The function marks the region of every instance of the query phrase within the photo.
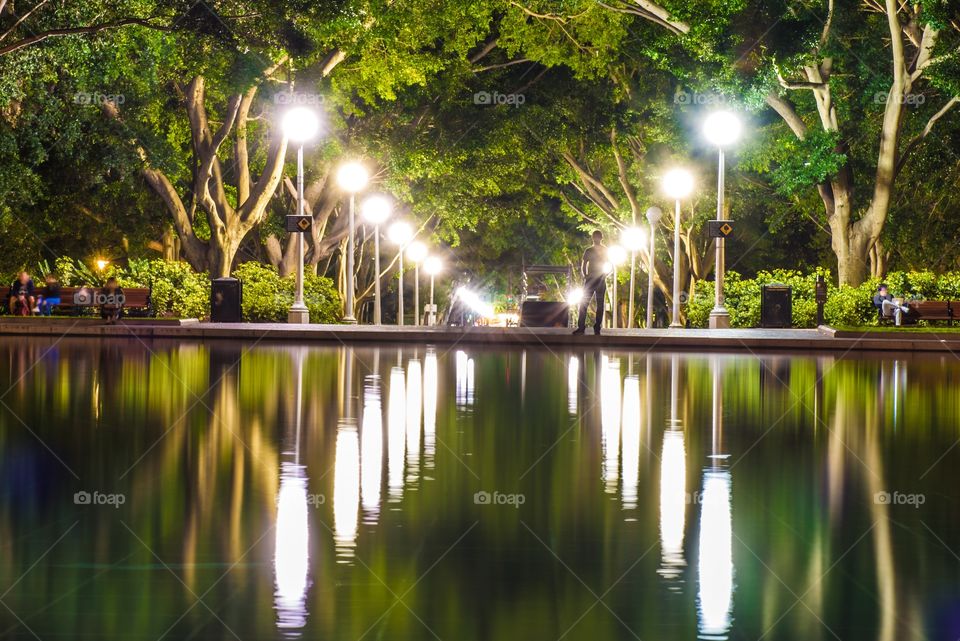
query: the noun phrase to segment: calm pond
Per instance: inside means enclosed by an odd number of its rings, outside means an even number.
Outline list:
[[[0,345],[0,509],[0,639],[164,639],[491,640],[728,639],[893,641],[960,638],[960,360],[950,355],[930,357],[611,352],[489,349],[466,346],[351,348],[266,344],[2,339]]]

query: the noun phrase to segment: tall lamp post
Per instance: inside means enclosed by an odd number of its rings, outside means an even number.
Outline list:
[[[424,268],[430,279],[430,309],[428,319],[428,325],[433,326],[436,322],[436,310],[434,300],[434,280],[436,275],[439,274],[443,267],[442,262],[438,256],[428,256],[424,261]]]
[[[624,229],[621,235],[621,243],[630,253],[630,259],[631,263],[630,270],[628,317],[627,327],[632,329],[635,321],[634,307],[635,291],[636,255],[637,251],[641,250],[646,244],[646,231],[641,227],[633,226]]]
[[[662,211],[656,207],[649,207],[646,212],[646,216],[650,227],[649,234],[648,267],[648,284],[646,318],[646,329],[652,328],[653,316],[654,284],[655,262],[655,240],[656,228],[662,216]]]
[[[674,228],[673,275],[673,294],[672,315],[670,327],[675,328],[684,327],[680,321],[680,235],[681,199],[688,197],[693,189],[693,176],[688,170],[681,168],[676,168],[667,172],[663,178],[663,187],[668,196],[675,200]]]
[[[611,266],[611,270],[613,278],[612,289],[612,303],[611,324],[612,328],[618,328],[618,305],[617,286],[618,268],[626,261],[627,253],[625,249],[619,245],[611,245],[607,250],[607,259]]]
[[[341,166],[337,175],[337,182],[342,189],[350,194],[349,207],[349,220],[347,261],[346,270],[346,292],[345,313],[343,319],[344,323],[353,324],[357,323],[354,313],[355,301],[354,286],[355,224],[355,195],[365,187],[369,179],[369,174],[366,168],[358,162],[350,162]]]
[[[304,179],[303,146],[306,141],[311,139],[318,133],[320,126],[318,115],[312,110],[306,107],[293,107],[285,112],[282,122],[282,128],[285,136],[298,144],[297,159],[297,199],[298,215],[304,216]],[[304,233],[297,233],[297,263],[295,299],[288,312],[288,322],[300,324],[309,323],[309,311],[304,301]]]
[[[384,196],[375,195],[366,199],[362,205],[362,214],[365,220],[374,226],[374,235],[375,247],[374,251],[375,273],[374,302],[374,325],[382,324],[381,313],[381,281],[380,258],[380,239],[379,228],[389,217],[392,211],[392,206],[390,200]]]
[[[392,224],[388,230],[388,236],[391,242],[398,246],[399,271],[398,298],[398,304],[397,325],[404,326],[404,299],[403,295],[404,283],[403,270],[404,272],[403,261],[404,249],[413,237],[413,229],[409,224],[403,221],[399,221]]]
[[[729,111],[716,111],[709,115],[704,123],[704,133],[709,142],[717,147],[719,152],[718,175],[717,220],[725,220],[724,201],[725,167],[725,148],[731,145],[739,139],[743,125],[737,115]],[[729,314],[724,305],[723,287],[725,264],[725,238],[717,237],[715,241],[716,245],[715,286],[715,305],[710,315],[709,324],[710,329],[730,328]]]
[[[415,269],[414,305],[415,311],[415,326],[421,325],[421,315],[419,295],[419,276],[420,264],[424,261],[427,256],[428,252],[426,245],[419,241],[413,241],[406,247],[406,256],[413,262]]]

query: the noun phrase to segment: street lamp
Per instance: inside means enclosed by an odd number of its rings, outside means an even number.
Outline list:
[[[676,168],[667,172],[663,178],[663,188],[667,195],[675,200],[674,235],[673,278],[673,295],[672,316],[670,327],[681,328],[680,319],[680,235],[681,199],[688,197],[693,189],[693,176],[688,170],[681,168]]]
[[[375,195],[366,199],[362,205],[362,214],[364,219],[374,226],[375,252],[375,264],[374,319],[374,325],[381,325],[381,284],[380,261],[380,250],[379,227],[388,219],[392,212],[392,204],[387,197],[380,195]]]
[[[284,136],[298,144],[297,157],[297,209],[299,217],[304,215],[304,176],[303,149],[304,143],[317,135],[320,127],[319,118],[315,111],[306,107],[294,107],[287,110],[283,117],[281,125]],[[304,236],[303,232],[298,232],[296,241],[297,247],[297,263],[295,299],[288,312],[288,323],[309,323],[309,311],[304,302]]]
[[[651,329],[653,320],[654,279],[655,261],[655,234],[657,225],[662,216],[662,211],[656,207],[649,207],[646,212],[646,216],[650,227],[649,238],[648,265],[648,284],[646,318],[646,328]]]
[[[742,125],[737,115],[729,111],[716,111],[709,115],[704,123],[704,133],[709,142],[717,147],[719,152],[718,177],[717,220],[725,220],[724,205],[725,164],[724,149],[738,140],[742,130]],[[729,328],[730,324],[729,312],[724,307],[723,287],[725,263],[724,249],[725,243],[723,237],[716,237],[715,296],[715,306],[710,315],[709,325],[711,329]]]
[[[415,306],[415,325],[420,326],[419,280],[419,271],[421,262],[427,257],[428,251],[426,245],[419,241],[413,241],[407,247],[405,252],[408,258],[414,263],[415,269],[415,288],[414,292],[415,296],[414,300]]]
[[[613,277],[612,290],[612,303],[611,324],[612,328],[618,328],[617,309],[617,303],[618,299],[617,292],[617,285],[618,267],[626,261],[627,257],[627,252],[621,245],[611,245],[607,250],[607,258],[610,264]]]
[[[426,272],[430,277],[430,302],[429,319],[428,324],[432,327],[436,322],[436,308],[434,302],[434,281],[435,277],[443,268],[443,264],[439,257],[435,256],[428,256],[424,261],[424,268]]]
[[[628,315],[628,319],[627,328],[633,328],[634,318],[635,281],[636,263],[636,253],[646,245],[646,231],[641,227],[633,226],[624,229],[621,235],[621,243],[626,249],[630,251],[630,258],[631,262],[630,275]]]
[[[413,237],[413,229],[409,224],[403,221],[399,221],[392,224],[388,230],[388,236],[391,242],[398,246],[399,270],[398,303],[398,309],[397,324],[401,326],[404,325],[404,311],[403,290],[404,286],[403,271],[403,260],[404,248],[410,241]]]
[[[342,321],[349,324],[356,324],[356,319],[354,315],[354,285],[355,207],[355,194],[360,191],[367,185],[369,174],[366,168],[361,163],[353,161],[342,165],[338,171],[337,182],[342,189],[350,194],[349,207],[349,225],[348,240],[345,314]]]

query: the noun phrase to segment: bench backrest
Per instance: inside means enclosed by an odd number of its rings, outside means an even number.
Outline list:
[[[910,303],[911,310],[920,318],[943,318],[948,319],[953,317],[954,309],[949,301],[920,301]],[[960,308],[956,308],[959,312]]]

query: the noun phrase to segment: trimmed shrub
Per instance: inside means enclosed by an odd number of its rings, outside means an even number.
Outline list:
[[[285,320],[289,309],[293,302],[295,293],[295,279],[292,275],[281,279],[275,267],[255,262],[249,262],[238,265],[232,275],[243,282],[242,314],[245,321],[256,322],[281,322]],[[339,295],[331,279],[324,277],[307,274],[304,281],[304,299],[310,313],[310,321],[316,323],[339,323],[341,306]]]

